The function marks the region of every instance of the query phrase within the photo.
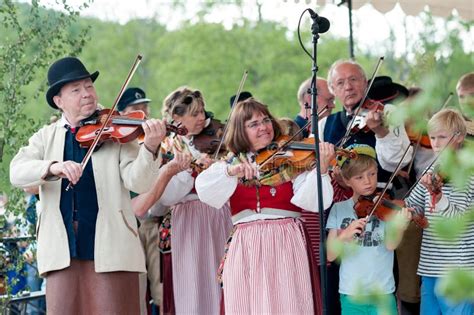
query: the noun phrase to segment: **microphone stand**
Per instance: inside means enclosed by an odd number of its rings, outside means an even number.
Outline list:
[[[315,139],[315,146],[314,150],[316,157],[317,192],[317,197],[320,227],[320,245],[319,249],[320,255],[320,277],[322,301],[322,314],[327,315],[327,271],[326,262],[327,258],[326,249],[325,216],[323,204],[322,185],[320,162],[320,153],[319,146],[320,148],[318,121],[319,119],[317,111],[317,88],[316,84],[318,67],[317,64],[317,44],[319,37],[319,32],[318,15],[312,15],[313,23],[311,28],[312,32],[313,53],[312,60],[312,75],[310,92],[311,96],[311,129]]]

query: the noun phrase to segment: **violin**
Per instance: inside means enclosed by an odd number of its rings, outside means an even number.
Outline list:
[[[372,213],[379,219],[383,221],[389,220],[397,211],[401,211],[406,205],[403,200],[390,200],[386,193],[381,197],[381,195],[377,193],[369,196],[360,196],[357,201],[354,205],[354,209],[358,218],[364,218],[371,215]],[[416,209],[412,214],[412,221],[418,226],[423,229],[427,228],[429,225],[427,218],[421,213]],[[378,206],[374,210],[375,203],[377,202],[377,198],[383,198],[382,199]]]
[[[197,149],[201,152],[209,154],[214,154],[218,148],[220,152],[227,150],[223,145],[219,148],[219,145],[224,134],[225,125],[218,120],[213,118],[213,113],[209,112],[206,112],[206,115],[210,121],[208,125],[197,135],[193,136],[193,143],[196,149]]]
[[[356,112],[354,118],[353,116],[353,121],[351,129],[350,129],[352,134],[362,131],[366,133],[371,130],[366,123],[368,113],[375,110],[382,111],[384,110],[384,106],[381,102],[372,100],[367,98],[365,101],[359,108]]]
[[[134,111],[124,115],[120,115],[117,111],[114,111],[99,139],[99,143],[109,140],[120,143],[126,143],[134,140],[144,133],[141,124],[146,120],[144,111]],[[99,111],[98,111],[92,116],[80,124],[80,128],[76,134],[76,139],[80,144],[81,147],[87,148],[91,146],[99,131],[102,127],[111,109],[104,109]],[[166,123],[167,134],[173,132],[180,135],[186,135],[188,131],[185,127],[177,127]]]
[[[408,137],[411,143],[412,144],[417,145],[419,142],[419,145],[423,147],[428,149],[432,149],[431,142],[428,134],[420,132],[415,131],[411,126],[407,125],[405,126]]]
[[[282,136],[277,139],[277,141],[272,143],[264,149],[259,151],[256,157],[256,161],[259,166],[259,169],[264,172],[277,168],[283,165],[290,165],[298,170],[306,170],[313,167],[315,161],[314,148],[315,138],[306,138],[301,141],[296,141],[286,144],[290,138],[289,136]],[[357,152],[340,148],[336,148],[336,155],[342,155],[353,159],[357,158]]]

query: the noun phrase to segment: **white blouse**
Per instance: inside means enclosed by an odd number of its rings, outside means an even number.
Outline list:
[[[220,208],[226,203],[236,190],[238,184],[238,180],[237,176],[229,176],[227,172],[228,163],[221,161],[213,164],[206,170],[200,173],[196,179],[195,183],[195,187],[200,200],[216,208]],[[318,213],[316,171],[312,170],[303,173],[293,180],[293,189],[294,195],[290,202],[305,210]],[[323,206],[325,210],[331,206],[333,198],[333,189],[329,175],[327,173],[322,175]],[[251,221],[259,219],[278,218],[282,218],[286,216],[274,214],[256,213],[234,223],[238,223]],[[261,212],[265,212],[265,207]]]

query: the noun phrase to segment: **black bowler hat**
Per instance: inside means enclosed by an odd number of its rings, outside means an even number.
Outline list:
[[[91,74],[87,70],[83,64],[78,58],[72,57],[65,57],[54,62],[50,67],[48,71],[48,82],[49,88],[46,94],[46,99],[49,105],[55,109],[59,109],[53,101],[53,97],[58,94],[61,88],[66,84],[75,81],[81,80],[90,77],[93,82],[95,81],[99,74],[99,72],[97,71]]]
[[[237,103],[245,100],[251,97],[252,97],[252,95],[251,93],[247,91],[244,91],[240,93]],[[236,97],[236,95],[232,95],[230,99],[230,106],[232,107]]]
[[[404,98],[408,97],[409,92],[407,88],[402,85],[393,82],[389,76],[379,76],[375,78],[373,84],[368,94],[368,98],[385,103],[391,101],[400,97],[404,99]]]
[[[128,106],[143,103],[147,103],[151,101],[151,99],[146,98],[145,92],[141,89],[136,87],[131,87],[126,90],[123,94],[118,103],[117,106],[118,111],[122,111]]]

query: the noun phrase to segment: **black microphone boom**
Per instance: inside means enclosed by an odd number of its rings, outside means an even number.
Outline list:
[[[307,9],[310,14],[311,18],[316,22],[319,28],[318,31],[318,33],[324,33],[328,31],[330,27],[330,23],[328,19],[324,17],[320,16],[311,9],[309,8]]]

